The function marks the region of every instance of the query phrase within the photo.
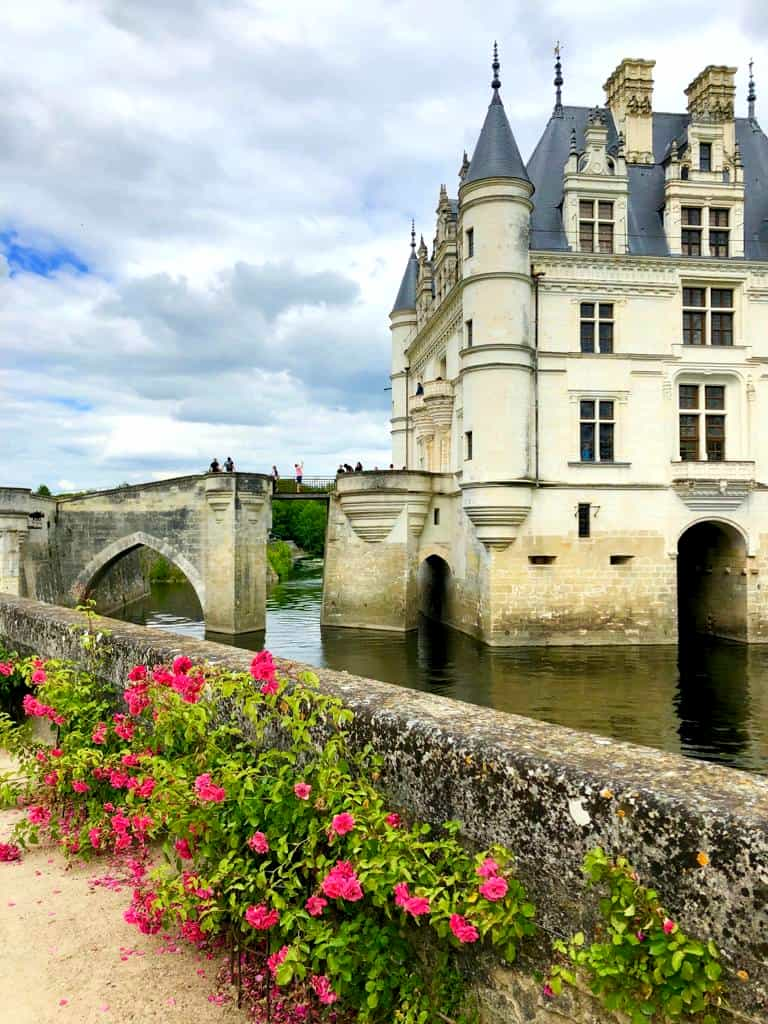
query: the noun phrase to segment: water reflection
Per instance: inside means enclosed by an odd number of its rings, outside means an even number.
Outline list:
[[[322,583],[322,563],[308,559],[298,565],[293,577],[275,587],[268,598],[267,631],[234,638],[234,645],[254,651],[266,645],[273,653],[318,666],[333,668],[525,716],[768,774],[768,652],[764,648],[701,640],[678,651],[675,647],[535,648],[491,649],[468,637],[423,619],[418,630],[408,634],[319,627],[319,613]],[[197,637],[205,635],[201,612],[192,588],[183,584],[156,584],[151,597],[126,609],[125,618]],[[207,639],[233,644],[233,638],[208,632]]]

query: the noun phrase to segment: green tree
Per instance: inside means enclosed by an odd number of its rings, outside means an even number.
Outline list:
[[[51,497],[52,496],[51,492],[49,488],[46,484],[40,484],[35,493],[35,494],[39,496]]]

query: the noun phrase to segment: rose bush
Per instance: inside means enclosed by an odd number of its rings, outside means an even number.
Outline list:
[[[0,741],[12,748],[24,768],[22,781],[5,780],[4,795],[26,804],[27,816],[14,837],[22,845],[38,841],[42,833],[82,856],[118,852],[128,857],[135,884],[126,919],[148,935],[173,925],[190,941],[225,943],[232,953],[235,980],[243,978],[242,962],[261,957],[275,988],[267,984],[267,1001],[294,989],[317,1014],[327,1005],[360,1021],[422,1024],[444,1008],[455,1021],[469,1021],[473,1014],[465,1002],[464,968],[468,948],[493,947],[501,959],[514,960],[520,941],[534,933],[534,907],[512,872],[510,853],[499,846],[475,856],[459,840],[460,824],[450,821],[438,829],[395,812],[376,785],[380,766],[372,752],[354,753],[346,736],[352,713],[316,689],[316,679],[308,673],[292,684],[280,678],[268,651],[254,657],[251,676],[178,658],[171,666],[135,666],[127,676],[123,710],[115,711],[113,694],[91,673],[63,661],[16,660],[13,667],[35,690],[27,714],[45,717],[55,734],[55,747],[21,736],[6,719]],[[147,853],[152,844],[163,850],[163,864],[147,871]]]

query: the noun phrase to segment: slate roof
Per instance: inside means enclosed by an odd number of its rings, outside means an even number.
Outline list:
[[[416,300],[418,276],[418,261],[413,246],[411,251],[395,302],[391,312],[396,312],[402,310],[412,310],[416,308]]]
[[[494,177],[510,177],[530,181],[529,177],[512,132],[498,89],[494,87],[493,96],[464,181],[466,183]]]
[[[569,153],[571,131],[575,128],[577,149],[584,149],[584,130],[591,108],[564,106],[562,117],[551,117],[527,165],[528,176],[535,187],[530,248],[542,250],[569,250],[561,214],[563,169]],[[653,150],[656,163],[652,165],[629,165],[629,207],[628,212],[629,252],[641,255],[664,256],[670,255],[663,229],[662,213],[665,175],[662,163],[673,139],[681,140],[689,121],[688,114],[653,113]],[[745,258],[750,259],[768,259],[768,139],[756,123],[746,118],[736,118],[736,133],[744,167],[745,199]],[[610,111],[606,110],[609,148],[614,147],[618,139]]]

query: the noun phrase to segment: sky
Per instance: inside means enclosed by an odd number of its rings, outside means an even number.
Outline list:
[[[106,487],[203,471],[213,457],[234,459],[238,470],[287,473],[301,459],[307,476],[332,473],[340,461],[389,465],[389,313],[409,252],[410,218],[430,241],[441,182],[455,196],[463,148],[471,154],[489,102],[491,42],[499,40],[504,105],[526,160],[552,111],[553,42],[563,42],[564,103],[592,106],[603,101],[602,84],[624,56],[656,59],[654,109],[683,111],[687,84],[709,63],[738,66],[737,113],[746,114],[747,62],[754,56],[760,118],[763,92],[768,124],[768,6],[740,0],[612,0],[462,3],[455,0],[91,0],[29,0],[0,5],[0,485],[65,490]]]

